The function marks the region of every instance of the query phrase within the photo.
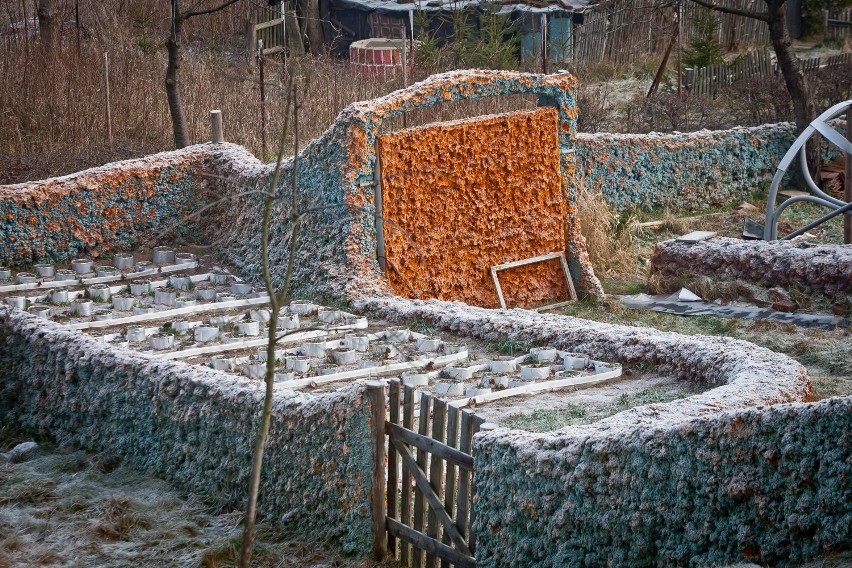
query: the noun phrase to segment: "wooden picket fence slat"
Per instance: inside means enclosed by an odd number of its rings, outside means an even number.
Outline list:
[[[416,432],[414,426],[416,391],[413,387],[402,385],[399,378],[390,380],[388,421],[383,425],[387,441],[388,486],[382,490],[388,504],[384,510],[388,553],[406,566],[433,568],[442,567],[475,568],[475,536],[471,533],[474,463],[470,452],[473,435],[482,427],[483,419],[468,409],[459,409],[426,393],[420,393],[419,419]]]
[[[769,53],[765,51],[753,51],[733,61],[696,69],[684,69],[684,86],[691,94],[708,98],[714,98],[721,88],[730,86],[739,81],[751,78],[768,76],[780,73],[776,63],[772,59]],[[818,70],[852,63],[852,53],[806,59],[801,62],[805,73],[812,73]]]

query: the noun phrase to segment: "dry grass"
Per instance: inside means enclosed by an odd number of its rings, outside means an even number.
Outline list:
[[[601,194],[587,190],[582,179],[577,179],[576,200],[581,229],[591,261],[597,275],[603,278],[632,278],[642,275],[644,271],[640,264],[636,238],[639,228],[636,219],[630,215],[619,215],[608,205]]]
[[[117,567],[134,566],[235,566],[242,534],[241,512],[217,513],[214,506],[198,497],[181,495],[165,482],[142,475],[121,464],[105,474],[96,465],[106,460],[80,452],[70,452],[42,445],[30,458],[16,464],[0,463],[0,568],[46,565]],[[260,523],[255,557],[257,566],[335,566],[352,568],[382,565],[345,560],[318,545],[294,542],[291,537],[270,523]],[[22,440],[9,437],[7,446]]]

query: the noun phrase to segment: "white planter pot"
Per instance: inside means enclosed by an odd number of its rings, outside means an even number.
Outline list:
[[[517,367],[517,363],[514,357],[508,356],[499,356],[489,362],[489,371],[497,373],[512,373],[516,371]]]
[[[326,356],[326,349],[324,341],[320,341],[316,342],[306,342],[302,343],[300,350],[303,355],[314,358],[322,358]]]
[[[154,333],[149,339],[150,346],[155,350],[164,350],[173,348],[174,344],[174,335],[167,333]]]
[[[527,386],[533,384],[534,384],[538,381],[533,379],[525,380],[513,379],[509,381],[508,388],[515,388]]]
[[[567,370],[581,370],[586,368],[589,364],[590,360],[588,356],[584,354],[571,353],[567,352],[560,352],[560,356],[562,359],[564,368]]]
[[[39,278],[36,274],[32,273],[24,272],[20,272],[16,274],[16,279],[17,283],[22,284],[27,284],[34,283],[38,282]]]
[[[468,387],[465,393],[465,396],[470,397],[475,397],[481,395],[489,394],[492,392],[492,388],[474,387]]]
[[[42,278],[53,278],[55,274],[55,268],[53,264],[43,263],[38,264],[34,264],[33,268],[38,276]]]
[[[121,270],[131,270],[134,266],[134,259],[132,254],[126,253],[116,253],[113,258],[113,265],[116,269]]]
[[[555,348],[539,347],[535,347],[530,350],[530,354],[535,357],[541,363],[547,363],[555,361],[557,355],[557,351]]]
[[[356,351],[365,352],[369,349],[370,343],[369,337],[365,334],[345,334],[343,342],[345,346]]]
[[[215,355],[210,359],[209,364],[213,369],[223,371],[228,371],[233,369],[234,363],[234,358],[226,355]]]
[[[0,281],[5,281],[10,279],[11,277],[11,271],[8,267],[2,266],[0,266]]]
[[[332,351],[332,360],[339,365],[350,365],[356,363],[361,357],[360,353],[353,349],[339,348]]]
[[[621,368],[621,364],[617,363],[610,363],[606,362],[594,361],[594,366],[595,374],[599,374],[622,369]]]
[[[383,358],[388,359],[397,357],[400,353],[394,344],[385,342],[379,342],[371,345],[371,352],[382,357]]]
[[[385,330],[384,337],[387,342],[397,343],[408,342],[411,334],[409,328],[401,327],[390,327]]]
[[[130,311],[132,310],[136,300],[132,297],[116,296],[112,296],[112,304],[114,309],[120,311]]]
[[[227,284],[229,278],[229,274],[223,271],[214,269],[209,275],[209,280],[212,284],[217,285],[223,285]]]
[[[441,343],[441,339],[436,337],[424,337],[417,340],[416,344],[419,351],[429,353],[436,352],[440,349]]]
[[[99,310],[95,312],[93,317],[95,321],[105,321],[113,319],[113,313],[109,310]]]
[[[465,388],[464,384],[460,382],[439,381],[434,384],[433,392],[439,396],[461,396],[465,393]]]
[[[80,258],[72,260],[72,269],[77,275],[84,274],[88,274],[92,272],[93,260]]]
[[[196,288],[195,293],[196,297],[200,300],[205,301],[210,301],[215,300],[216,296],[216,290],[214,289],[206,288],[202,289]]]
[[[172,290],[159,290],[155,290],[154,303],[171,307],[175,305],[177,295],[176,291]]]
[[[24,309],[26,305],[26,296],[11,296],[5,298],[6,304],[14,308]]]
[[[50,297],[52,302],[57,305],[61,304],[65,304],[69,302],[69,290],[66,288],[58,288],[51,291]]]
[[[135,263],[134,270],[136,272],[143,272],[151,270],[155,268],[154,263],[150,261],[140,261]]]
[[[446,376],[452,379],[459,381],[464,381],[468,380],[472,378],[474,373],[473,368],[469,367],[447,367],[442,371]]]
[[[217,316],[211,316],[209,319],[210,325],[215,326],[222,326],[226,325],[232,321],[232,317],[227,315],[221,315]]]
[[[177,320],[172,323],[172,328],[179,334],[183,334],[188,332],[189,328],[189,321],[185,320]]]
[[[154,313],[158,310],[154,307],[150,306],[134,306],[132,314],[135,315],[144,315]]]
[[[265,378],[267,366],[265,362],[251,362],[243,365],[242,369],[242,373],[249,378],[255,380],[262,380]]]
[[[93,306],[93,301],[86,299],[75,299],[71,304],[71,308],[72,313],[82,317],[92,316]]]
[[[197,300],[193,298],[184,298],[182,299],[177,299],[175,302],[175,307],[179,308],[197,306]]]
[[[248,336],[258,336],[260,333],[260,326],[259,322],[255,321],[243,321],[237,323],[236,327],[239,332]]]
[[[95,268],[97,278],[98,277],[113,277],[119,274],[118,270],[114,266],[100,265]]]
[[[285,359],[285,368],[293,371],[297,373],[307,373],[311,365],[309,356],[287,356]]]
[[[106,284],[93,284],[88,288],[89,296],[93,301],[102,302],[110,302],[111,296],[110,287]]]
[[[298,300],[293,300],[295,301],[291,301],[289,307],[290,311],[299,315],[310,315],[317,312],[317,306],[310,302]]]
[[[253,356],[256,360],[261,361],[266,361],[267,355],[266,347],[258,349],[258,350]],[[280,361],[283,360],[284,354],[284,349],[275,349],[274,354],[276,361]]]
[[[295,380],[296,376],[295,372],[289,371],[276,371],[274,377],[274,382],[285,382]]]
[[[54,276],[55,280],[62,281],[68,281],[77,280],[77,274],[73,270],[63,269],[57,269]]]
[[[185,291],[189,291],[192,287],[192,281],[189,276],[171,275],[169,278],[169,286],[178,290]]]
[[[250,309],[249,312],[249,316],[251,320],[257,322],[266,324],[271,319],[271,314],[270,310],[262,309]]]
[[[130,286],[130,293],[134,296],[141,296],[147,294],[151,289],[151,281],[148,279],[137,279],[131,281]]]
[[[201,325],[194,328],[194,338],[196,342],[208,342],[213,340],[217,338],[219,334],[219,330],[218,327],[210,326],[205,326]]]
[[[230,287],[230,293],[237,295],[247,295],[253,291],[253,287],[251,283],[241,282],[233,282]]]
[[[125,332],[125,337],[128,342],[132,342],[136,343],[145,341],[146,337],[145,328],[142,326],[129,326]]]
[[[228,344],[241,343],[247,340],[249,338],[245,334],[238,332],[231,332],[233,333],[226,334],[221,337],[222,342]]]
[[[222,303],[225,302],[230,302],[236,300],[236,297],[228,293],[217,293],[216,296],[216,302]]]
[[[551,367],[548,365],[541,366],[529,365],[520,365],[520,378],[526,380],[534,380],[545,379],[549,377],[551,372]]]
[[[320,322],[328,324],[338,323],[343,317],[343,313],[341,310],[330,308],[319,307],[317,311],[317,317]]]
[[[175,253],[175,264],[179,265],[192,263],[196,261],[196,255],[192,253],[187,253],[184,252],[180,253]]]
[[[317,373],[321,376],[334,374],[341,371],[341,369],[335,365],[329,364],[325,364],[317,367]]]
[[[467,347],[465,345],[457,343],[443,343],[443,352],[448,355],[453,354],[461,353],[467,351]]]
[[[171,248],[164,246],[157,246],[152,251],[152,262],[157,265],[163,266],[164,265],[171,265],[175,264],[175,253]]]
[[[294,313],[286,313],[284,314],[280,314],[278,319],[277,326],[280,329],[288,330],[297,329],[300,324],[299,319],[299,315]]]
[[[50,308],[46,306],[33,306],[27,311],[31,314],[37,317],[44,319],[50,319]]]
[[[509,376],[501,375],[490,375],[482,378],[479,384],[480,388],[504,389],[508,387],[510,380]]]
[[[367,317],[357,316],[348,316],[344,314],[343,324],[348,327],[354,329],[366,329],[370,326]]]
[[[418,387],[427,386],[429,382],[429,373],[409,372],[403,372],[401,375],[401,379],[404,385],[414,387]]]

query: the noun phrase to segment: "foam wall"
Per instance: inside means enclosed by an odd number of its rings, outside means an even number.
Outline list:
[[[263,404],[263,384],[198,366],[163,361],[104,344],[91,337],[4,307],[0,307],[0,423],[13,422],[71,446],[120,455],[133,467],[174,482],[186,490],[212,495],[234,505],[246,500],[253,447]],[[370,497],[373,466],[369,398],[365,396],[363,382],[330,394],[308,395],[288,391],[275,393],[270,432],[264,458],[259,507],[269,519],[291,522],[306,539],[336,541],[347,551],[366,556],[371,549]]]
[[[795,127],[791,122],[746,128],[740,127],[728,130],[685,133],[615,134],[608,133],[578,134],[575,141],[577,157],[578,176],[590,191],[601,193],[609,204],[618,211],[633,208],[691,210],[724,203],[734,199],[745,199],[769,182],[778,164],[795,139]]]
[[[540,435],[502,428],[475,437],[477,565],[492,568],[510,565],[532,567],[593,566],[629,567],[726,565],[746,560],[779,566],[850,548],[852,531],[852,396],[810,403],[811,385],[805,368],[788,357],[743,341],[717,337],[691,336],[520,310],[496,311],[431,300],[426,302],[389,298],[367,298],[358,307],[393,321],[425,321],[431,328],[497,341],[512,337],[629,365],[652,365],[656,371],[714,386],[710,390],[668,403],[643,405],[594,423]]]
[[[491,266],[565,250],[566,202],[560,168],[556,109],[544,109],[409,129],[380,137],[384,230],[389,282],[394,293],[401,296],[455,300],[487,307],[500,307],[490,270]],[[500,272],[500,281],[506,303],[512,306],[566,298],[569,291],[558,259]]]
[[[201,176],[204,161],[210,150],[209,145],[200,145],[177,152],[171,152],[115,163],[57,178],[0,187],[0,237],[5,245],[0,250],[0,262],[9,265],[20,265],[43,261],[64,262],[81,255],[97,256],[134,247],[160,234],[172,239],[174,230],[191,231],[193,223],[187,220],[189,214],[207,202],[205,177]]]

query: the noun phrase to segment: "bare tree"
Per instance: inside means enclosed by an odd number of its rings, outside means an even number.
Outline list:
[[[203,7],[204,0],[196,0],[191,7],[183,12],[181,8],[181,0],[170,0],[171,15],[169,35],[166,45],[168,56],[165,84],[170,114],[172,119],[173,133],[176,148],[183,148],[189,144],[189,140],[182,101],[180,93],[179,72],[182,59],[181,35],[184,23],[192,17],[210,14],[220,11],[240,1],[241,0],[225,0],[215,6],[208,8]]]
[[[793,49],[787,26],[786,15],[786,0],[764,0],[766,11],[753,11],[718,5],[717,0],[692,0],[693,2],[715,11],[741,16],[766,22],[768,26],[770,39],[787,90],[793,103],[794,115],[798,131],[804,130],[816,116],[816,108],[813,96],[802,66]]]
[[[318,54],[322,52],[324,41],[324,36],[320,17],[319,0],[299,0],[299,7],[303,15],[305,23],[305,31],[308,41],[308,47],[311,53]]]
[[[39,36],[43,44],[52,48],[58,44],[60,32],[59,27],[59,17],[57,11],[56,0],[38,0],[38,7],[37,11],[39,26]]]
[[[298,205],[297,183],[299,143],[298,122],[298,106],[294,81],[292,75],[288,85],[285,106],[285,117],[274,171],[264,197],[264,206],[261,227],[261,254],[263,278],[270,299],[270,315],[266,359],[265,394],[260,427],[257,434],[253,454],[248,503],[244,521],[244,531],[239,568],[249,568],[253,549],[258,497],[264,451],[271,420],[275,366],[275,345],[283,336],[277,336],[277,324],[280,309],[290,302],[290,285],[292,278],[301,216]],[[295,145],[290,183],[291,201],[289,215],[285,218],[289,223],[289,240],[287,264],[283,282],[278,289],[274,288],[269,257],[269,241],[271,216],[285,151],[285,141],[288,135],[291,104],[293,108]]]

